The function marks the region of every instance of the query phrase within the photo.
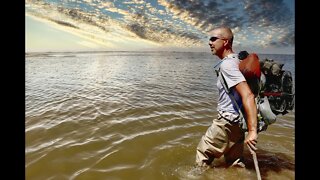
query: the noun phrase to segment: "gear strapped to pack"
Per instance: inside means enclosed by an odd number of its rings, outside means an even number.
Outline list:
[[[249,54],[249,53],[245,51],[241,51],[238,56],[240,61],[239,65],[239,69],[244,76],[251,90],[255,96],[255,101],[257,108],[258,132],[264,131],[267,129],[268,125],[273,124],[276,120],[276,115],[280,113],[284,114],[293,109],[293,100],[294,94],[292,94],[292,81],[291,72],[282,70],[282,65],[274,65],[275,68],[272,70],[270,65],[263,66],[266,61],[270,63],[270,60],[266,60],[260,63],[257,55],[253,53]],[[230,90],[227,86],[226,81],[220,71],[220,64],[224,61],[220,61],[214,68],[217,74],[218,78],[226,92],[229,96],[238,110],[241,119],[239,125],[244,132],[248,131],[246,120],[243,115],[243,108],[240,108]],[[278,77],[278,82],[271,78],[275,78]],[[282,90],[284,92],[279,92],[278,90]],[[266,70],[270,67],[270,71]],[[261,67],[262,71],[259,71]],[[282,103],[279,105],[280,101]]]
[[[261,96],[265,96],[268,98],[272,110],[276,115],[281,114],[283,115],[288,113],[288,111],[293,110],[294,106],[294,100],[293,83],[293,79],[290,71],[283,70],[282,68],[285,64],[278,63],[271,59],[266,59],[260,62],[260,66],[265,79],[263,81],[261,85],[261,89],[260,94]]]

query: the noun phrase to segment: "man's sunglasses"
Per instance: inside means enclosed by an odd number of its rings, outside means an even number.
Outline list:
[[[216,41],[218,39],[226,40],[228,39],[216,37],[212,37],[208,40],[213,42]]]

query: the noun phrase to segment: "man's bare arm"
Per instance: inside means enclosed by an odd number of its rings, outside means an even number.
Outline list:
[[[246,81],[242,81],[244,82],[241,82],[235,86],[235,90],[238,92],[241,97],[243,105],[245,112],[245,117],[247,121],[248,131],[248,135],[246,136],[245,143],[249,145],[253,150],[257,150],[257,148],[255,146],[257,142],[258,135],[257,134],[257,110],[255,102],[254,95],[251,91]]]

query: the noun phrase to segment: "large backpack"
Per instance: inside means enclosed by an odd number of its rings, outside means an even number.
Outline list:
[[[239,54],[240,63],[239,64],[239,68],[242,73],[246,79],[249,86],[251,90],[254,94],[256,98],[256,102],[258,110],[259,131],[266,130],[267,126],[275,122],[278,114],[282,114],[283,115],[287,113],[291,110],[293,110],[294,104],[293,82],[291,72],[282,69],[284,65],[275,61],[270,59],[266,59],[262,61],[259,60],[258,56],[254,53],[249,54],[247,51],[241,51]]]
[[[278,114],[280,113],[284,114],[288,113],[288,110],[292,110],[294,105],[294,98],[292,81],[292,77],[289,71],[282,70],[283,64],[278,63],[267,59],[260,62],[257,54],[253,53],[250,54],[246,51],[241,51],[238,56],[240,60],[239,69],[243,74],[251,90],[255,96],[255,101],[257,106],[258,114],[258,132],[267,130],[268,125],[273,124],[276,120]],[[227,93],[230,92],[226,85],[223,77],[221,73],[219,73],[219,78]],[[234,97],[230,94],[231,99],[232,99],[239,110],[241,116],[243,116],[244,109],[236,104]],[[242,121],[244,122],[240,122],[240,126],[242,127],[243,131],[247,131],[247,127],[246,120]]]

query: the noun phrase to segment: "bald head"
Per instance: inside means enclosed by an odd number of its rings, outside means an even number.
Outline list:
[[[208,33],[212,36],[228,39],[230,43],[231,47],[232,46],[233,38],[233,34],[230,28],[226,27],[219,27],[215,29],[214,29]]]

